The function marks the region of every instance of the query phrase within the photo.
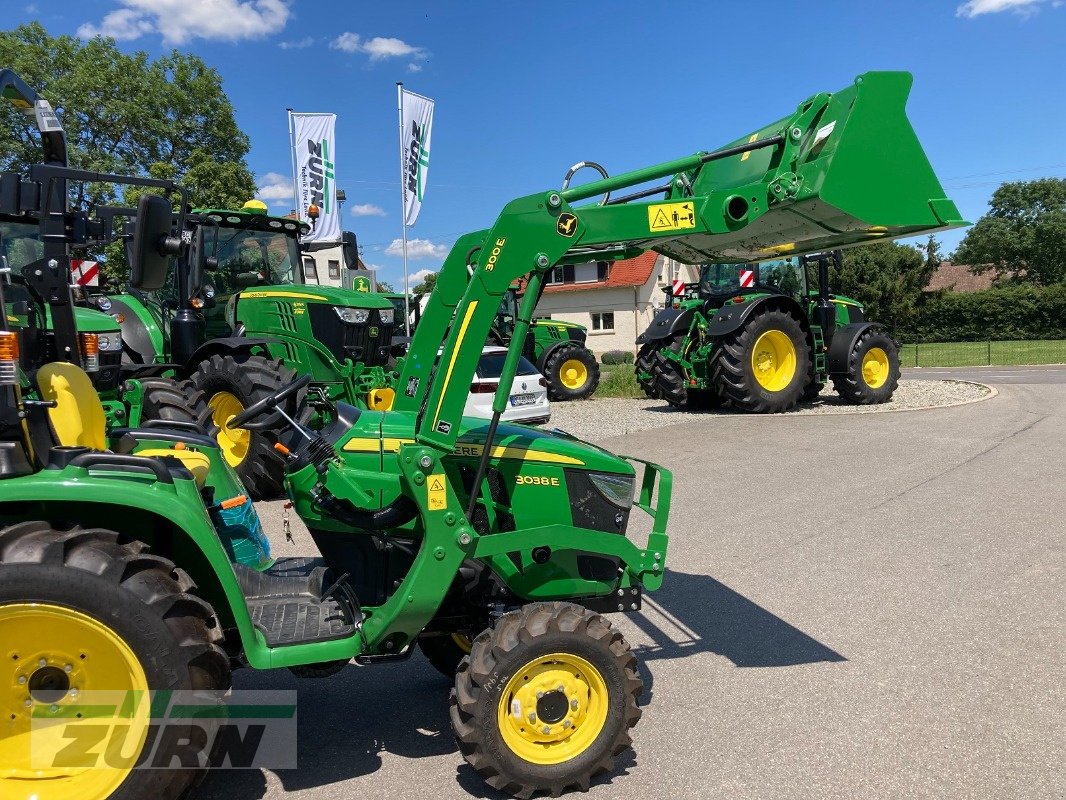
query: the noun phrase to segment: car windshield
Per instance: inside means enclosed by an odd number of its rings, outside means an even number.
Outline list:
[[[39,237],[39,227],[35,224],[30,224],[22,222],[14,222],[0,221],[0,239],[2,239],[2,255],[7,259],[7,264],[12,270],[17,271],[43,256],[43,246]]]
[[[293,268],[299,261],[299,252],[296,238],[282,233],[274,232],[223,228],[219,230],[218,245],[214,252],[219,265],[209,271],[217,291],[223,293],[237,289],[260,285],[288,285],[294,283],[299,272]]]
[[[477,377],[485,379],[497,379],[501,376],[507,352],[496,352],[482,355],[477,368]],[[536,367],[524,357],[520,357],[516,374],[518,376],[530,376],[539,374]]]

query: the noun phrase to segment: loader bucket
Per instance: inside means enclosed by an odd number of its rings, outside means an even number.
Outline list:
[[[913,80],[906,72],[870,72],[857,77],[852,85],[836,93],[815,95],[802,103],[795,114],[735,140],[722,151],[780,135],[784,143],[710,160],[688,175],[694,197],[704,199],[699,212],[710,234],[702,232],[655,243],[654,250],[688,263],[715,261],[757,261],[922,234],[966,225],[953,202],[947,198],[907,118],[904,108]]]

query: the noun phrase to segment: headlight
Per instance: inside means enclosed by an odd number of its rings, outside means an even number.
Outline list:
[[[369,311],[365,309],[358,309],[343,307],[334,307],[334,309],[340,319],[347,324],[363,324],[367,322],[369,318]]]
[[[382,324],[389,325],[393,323],[394,319],[394,309],[383,310],[379,310],[379,317]]]
[[[628,509],[632,507],[635,480],[633,476],[608,473],[589,473],[588,477],[595,487],[606,500],[619,508]]]
[[[106,312],[110,310],[112,306],[112,301],[108,297],[104,296],[99,296],[95,298],[95,302],[98,308],[102,311]]]
[[[98,335],[99,349],[102,352],[113,352],[122,350],[122,340],[120,332],[119,333],[103,334]]]

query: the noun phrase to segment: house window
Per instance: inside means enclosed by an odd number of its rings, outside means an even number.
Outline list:
[[[591,314],[591,327],[593,331],[614,331],[614,312],[595,312]]]
[[[597,262],[597,281],[605,282],[608,277],[608,262],[601,262]]]
[[[310,257],[305,257],[303,260],[303,270],[305,281],[310,282],[318,283],[317,266],[315,260]]]
[[[339,260],[331,260],[328,261],[328,274],[330,279],[340,280],[340,264]]]
[[[575,269],[574,265],[563,265],[552,270],[549,275],[548,284],[562,284],[575,282]]]

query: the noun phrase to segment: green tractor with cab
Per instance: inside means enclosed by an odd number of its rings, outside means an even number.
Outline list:
[[[830,293],[829,262],[840,263],[841,253],[837,251],[757,263],[706,263],[700,266],[699,283],[684,286],[683,293],[657,314],[648,329],[637,340],[639,348],[635,368],[638,382],[649,397],[663,399],[677,408],[705,408],[727,403],[740,410],[757,413],[785,412],[802,399],[814,399],[830,379],[839,395],[851,404],[876,404],[890,401],[900,378],[899,346],[885,326],[866,320],[863,307],[857,300]]]

